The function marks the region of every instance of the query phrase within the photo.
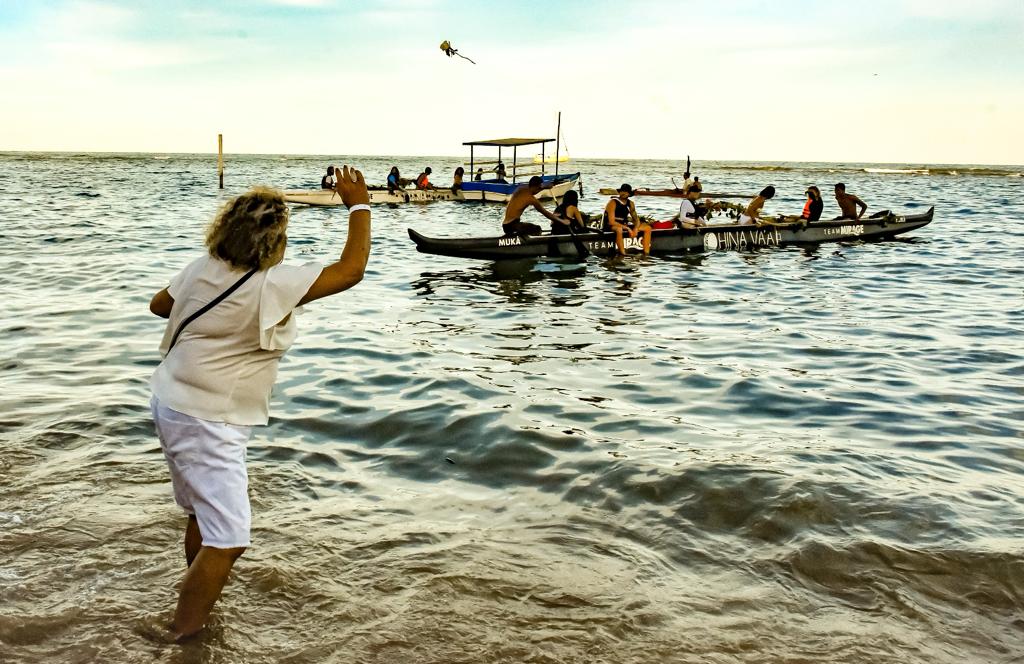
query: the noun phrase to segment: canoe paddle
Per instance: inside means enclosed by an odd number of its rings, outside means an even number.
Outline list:
[[[585,258],[591,255],[589,251],[576,234],[572,227],[571,221],[568,226],[569,232],[573,239],[573,242],[578,253],[581,258]]]

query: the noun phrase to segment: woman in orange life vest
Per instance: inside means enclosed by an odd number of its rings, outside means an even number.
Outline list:
[[[810,186],[806,192],[808,198],[805,204],[802,214],[803,219],[811,222],[820,220],[823,208],[823,201],[819,189],[815,186]]]
[[[617,197],[610,199],[605,209],[604,216],[604,229],[616,232],[616,245],[620,255],[625,255],[623,232],[628,233],[631,238],[635,238],[638,232],[643,232],[643,252],[646,256],[650,252],[651,234],[651,226],[647,223],[640,220],[636,212],[634,203],[629,198],[633,192],[632,187],[628,184],[622,184],[617,191]]]

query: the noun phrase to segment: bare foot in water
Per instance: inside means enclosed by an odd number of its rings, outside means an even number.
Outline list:
[[[160,644],[170,644],[181,643],[190,639],[195,635],[183,637],[172,628],[172,615],[151,615],[138,620],[135,626],[134,631],[144,638],[152,642]]]

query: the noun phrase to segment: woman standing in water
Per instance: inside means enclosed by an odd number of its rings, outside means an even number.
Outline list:
[[[349,289],[363,278],[370,247],[370,213],[368,193],[362,173],[347,166],[337,173],[335,188],[350,211],[348,237],[339,259],[325,267],[312,263],[300,266],[282,265],[287,241],[288,209],[279,191],[259,187],[226,203],[206,232],[207,254],[191,262],[151,299],[150,311],[168,320],[160,348],[164,358],[151,379],[151,406],[157,432],[170,471],[175,500],[189,515],[184,536],[187,568],[170,631],[178,640],[202,630],[235,562],[250,543],[250,515],[245,458],[251,427],[267,424],[270,395],[280,358],[296,338],[293,310],[300,305]]]

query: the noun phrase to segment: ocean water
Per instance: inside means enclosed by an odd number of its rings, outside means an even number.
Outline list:
[[[248,450],[255,533],[203,637],[183,646],[148,639],[145,625],[171,613],[183,570],[182,527],[148,411],[148,383],[164,323],[147,312],[148,299],[202,250],[203,229],[223,201],[253,184],[315,186],[326,163],[352,163],[380,182],[393,162],[409,177],[429,164],[442,184],[459,160],[423,158],[228,156],[225,191],[219,191],[210,155],[1,155],[0,160],[0,376],[0,662],[844,662],[1024,662],[1024,208],[1019,167],[694,163],[706,190],[755,192],[769,183],[780,189],[768,212],[799,213],[806,185],[818,184],[832,214],[831,183],[841,179],[874,210],[936,211],[934,223],[895,241],[653,258],[478,262],[417,254],[405,229],[446,236],[495,234],[502,208],[447,202],[373,209],[373,249],[365,281],[341,296],[313,304],[300,316],[300,338],[282,363],[269,426],[256,432]],[[600,186],[667,186],[682,171],[679,162],[582,160],[585,212],[601,211]],[[342,209],[293,209],[288,261],[332,261],[342,249],[347,217]],[[640,198],[640,212],[670,215],[672,202]],[[929,169],[929,174],[864,172],[863,168]]]

